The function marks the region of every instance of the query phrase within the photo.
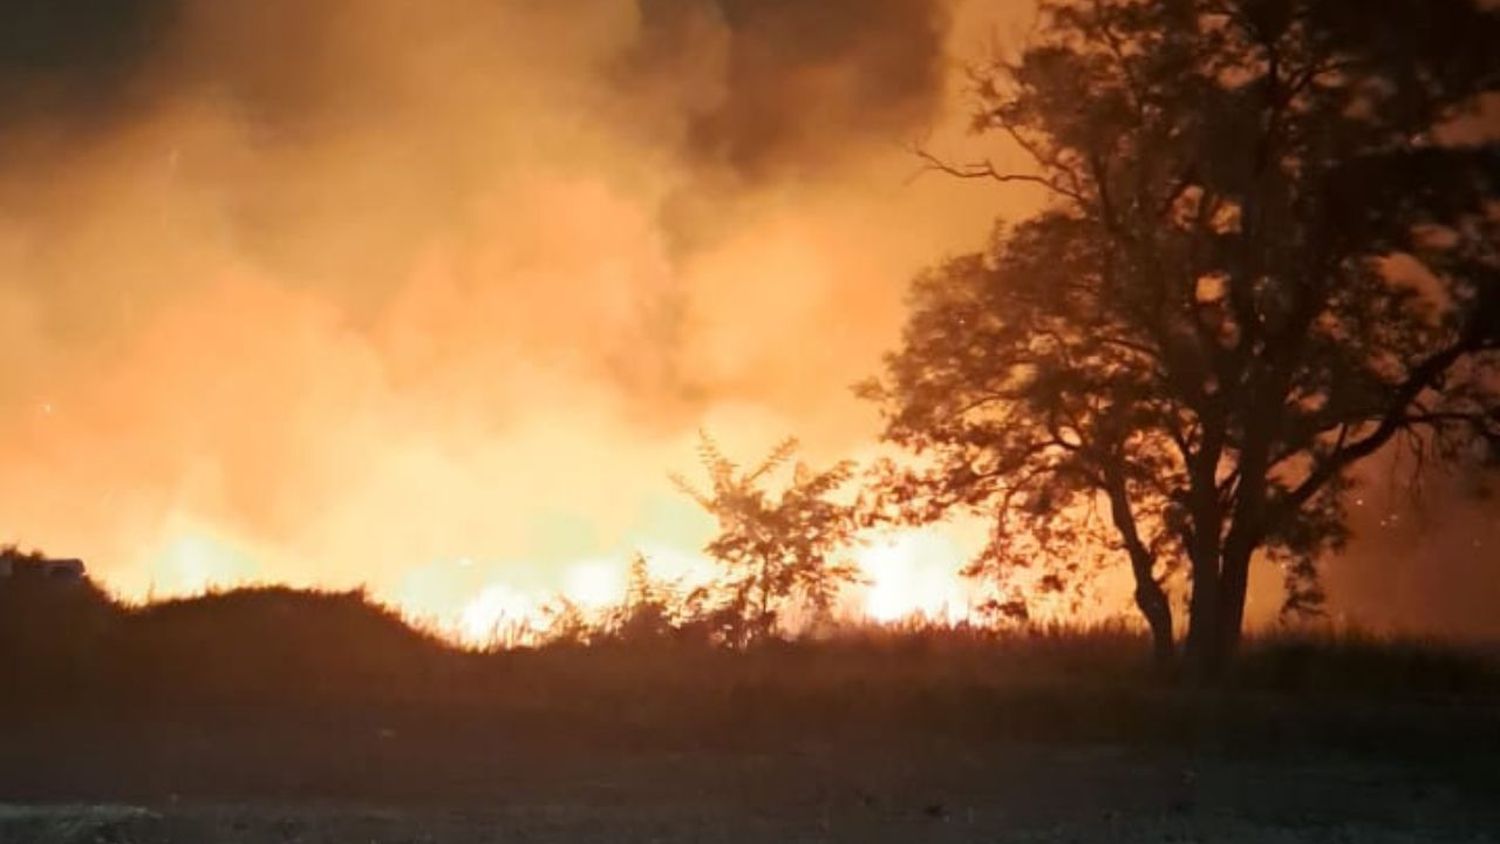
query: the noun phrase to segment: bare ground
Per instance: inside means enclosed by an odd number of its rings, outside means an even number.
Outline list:
[[[6,733],[0,762],[0,842],[74,842],[92,844],[420,842],[874,842],[1500,842],[1500,776],[1491,757],[1466,758],[1460,745],[1415,761],[1329,751],[1257,753],[1254,749],[1189,748],[869,733],[830,740],[778,741],[760,750],[731,739],[667,750],[480,730],[474,725],[412,724],[386,727],[352,723],[266,729],[256,725],[138,725],[129,732],[53,725]]]

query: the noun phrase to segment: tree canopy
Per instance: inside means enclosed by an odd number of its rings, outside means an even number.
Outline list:
[[[1358,462],[1400,443],[1427,453],[1495,460],[1500,437],[1500,144],[1459,142],[1450,130],[1500,89],[1500,14],[1465,0],[1043,0],[1040,27],[1020,55],[976,69],[977,131],[992,136],[1020,166],[928,160],[949,174],[1037,188],[1049,198],[1041,212],[999,227],[988,249],[949,261],[916,280],[902,344],[866,391],[886,412],[885,437],[925,458],[885,477],[884,496],[902,518],[922,520],[969,508],[994,516],[995,538],[974,569],[1000,575],[1013,566],[1047,566],[1056,577],[1080,577],[1081,542],[1108,547],[1133,571],[1136,603],[1151,627],[1160,658],[1175,654],[1172,583],[1188,584],[1186,656],[1198,669],[1216,671],[1239,642],[1252,559],[1281,565],[1292,608],[1317,603],[1317,562],[1347,539],[1347,498]]]

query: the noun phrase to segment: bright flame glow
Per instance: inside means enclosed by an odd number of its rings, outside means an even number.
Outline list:
[[[870,582],[864,597],[864,614],[878,622],[893,622],[914,617],[953,622],[961,620],[969,615],[969,596],[960,575],[965,558],[951,539],[931,531],[907,531],[883,535],[857,554],[857,562]]]
[[[486,588],[460,611],[456,630],[452,631],[460,641],[469,644],[480,645],[503,641],[511,634],[542,628],[547,624],[542,601],[536,596],[527,595],[502,584],[496,584]]]
[[[251,556],[206,532],[190,531],[182,533],[168,543],[156,556],[150,568],[149,592],[158,597],[187,596],[218,588],[229,588],[253,579],[256,567]]]
[[[410,591],[395,598],[408,612],[422,613],[438,627],[465,644],[482,645],[524,638],[545,630],[560,599],[568,601],[589,616],[617,605],[625,599],[629,556],[592,558],[564,567],[560,584],[550,587],[535,585],[529,588],[503,579],[504,566],[490,567],[466,559],[436,570],[449,579],[447,591],[431,589],[440,578],[428,578],[425,595]],[[883,533],[861,547],[855,558],[868,584],[850,590],[849,617],[887,623],[918,617],[952,624],[970,617],[971,587],[960,574],[968,554],[953,537],[933,529]],[[668,546],[652,546],[644,549],[652,579],[684,591],[711,581],[715,565],[705,557]],[[495,573],[480,586],[466,589],[453,578],[483,576],[486,571]]]
[[[396,585],[375,588],[372,596],[399,609],[410,618],[467,645],[482,645],[529,640],[548,628],[561,601],[567,601],[591,618],[626,599],[630,553],[589,558],[556,568],[557,576],[544,579],[516,576],[527,567],[462,558],[421,566]],[[933,530],[884,532],[861,545],[854,556],[867,584],[849,590],[848,616],[889,623],[916,617],[952,623],[965,619],[970,611],[969,586],[959,574],[967,555],[952,536]],[[178,597],[255,582],[260,571],[257,554],[248,546],[193,525],[181,525],[150,562],[149,588],[129,597]],[[649,545],[643,548],[653,581],[685,591],[712,581],[716,565],[704,556],[667,545]],[[328,588],[348,588],[358,584],[322,584]]]
[[[563,595],[583,609],[596,610],[617,604],[624,598],[626,586],[624,572],[618,562],[607,560],[597,560],[578,564],[569,568],[564,579]]]

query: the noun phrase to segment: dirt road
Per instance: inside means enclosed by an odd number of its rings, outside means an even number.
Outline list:
[[[622,755],[488,758],[453,748],[455,767],[356,770],[335,759],[322,768],[280,771],[279,780],[225,782],[228,793],[193,775],[191,761],[180,757],[109,789],[80,776],[74,793],[60,787],[62,770],[40,764],[27,801],[0,806],[0,842],[82,844],[252,844],[502,842],[844,842],[1376,842],[1500,842],[1500,788],[1487,793],[1484,775],[1454,777],[1443,771],[1349,757],[1267,758],[1096,745],[943,744],[920,746],[813,746],[764,754],[718,752]],[[10,778],[8,799],[27,790],[19,778]],[[23,759],[0,750],[10,775]],[[103,803],[111,791],[136,799]],[[212,761],[213,750],[200,747],[201,761]],[[101,755],[100,767],[123,770]],[[252,799],[231,799],[236,788]]]

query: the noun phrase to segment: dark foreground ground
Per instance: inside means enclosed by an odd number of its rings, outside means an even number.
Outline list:
[[[1153,677],[1139,661],[1145,645],[1130,633],[1069,631],[996,637],[976,631],[867,631],[740,654],[682,642],[604,642],[508,653],[463,654],[417,634],[353,596],[301,596],[275,592],[221,597],[101,616],[93,625],[17,624],[0,651],[0,843],[158,844],[324,842],[958,842],[1500,842],[1500,664],[1491,653],[1366,640],[1268,640],[1253,644],[1221,687],[1209,692]],[[92,631],[74,640],[51,632],[64,629]]]
[[[73,719],[8,724],[0,735],[0,841],[123,844],[210,842],[774,842],[801,841],[898,842],[989,841],[1500,842],[1500,763],[1491,732],[1468,744],[1457,724],[1491,715],[1433,707],[1390,713],[1402,723],[1366,726],[1354,742],[1310,745],[1275,728],[1240,742],[1205,733],[1185,743],[1080,736],[1027,740],[1016,731],[888,720],[849,724],[833,733],[719,725],[709,735],[658,724],[609,735],[556,722],[518,723],[484,715],[331,713],[265,722],[254,712],[195,713],[193,717],[89,725]],[[1415,733],[1441,744],[1412,746],[1414,720],[1433,719]],[[1391,747],[1380,747],[1377,728],[1391,730]]]
[[[996,759],[833,758],[648,756],[518,778],[501,765],[476,767],[492,794],[462,806],[415,798],[315,799],[290,792],[279,799],[160,799],[113,803],[45,804],[0,807],[0,838],[8,842],[586,842],[777,842],[800,841],[913,842],[983,841],[1472,842],[1497,840],[1493,799],[1400,769],[1334,759],[1269,765],[1234,760],[1142,755],[1117,748],[1012,746]],[[837,767],[862,762],[857,771]]]

